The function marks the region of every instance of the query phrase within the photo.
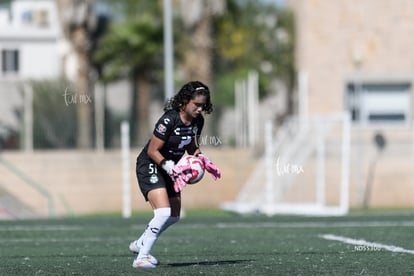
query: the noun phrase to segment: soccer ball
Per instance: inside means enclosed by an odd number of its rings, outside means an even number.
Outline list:
[[[201,160],[196,157],[191,155],[188,155],[184,157],[176,164],[179,165],[186,165],[190,164],[191,168],[191,169],[184,171],[189,179],[188,183],[186,184],[195,184],[197,183],[203,178],[204,174],[204,166]]]

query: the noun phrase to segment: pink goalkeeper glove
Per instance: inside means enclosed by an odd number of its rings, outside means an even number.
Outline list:
[[[174,187],[175,192],[177,192],[177,193],[182,191],[186,185],[188,181],[188,177],[184,174],[182,174],[175,178]]]
[[[161,163],[161,167],[167,172],[174,182],[174,190],[177,192],[181,192],[186,185],[189,180],[188,176],[183,172],[191,169],[190,165],[175,165],[174,161],[170,160],[163,160]]]
[[[218,179],[221,177],[221,173],[218,167],[209,160],[206,156],[202,154],[198,154],[197,156],[203,163],[205,168],[211,175],[214,181]]]

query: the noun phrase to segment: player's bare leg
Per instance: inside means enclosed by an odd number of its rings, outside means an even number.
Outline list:
[[[149,202],[153,210],[155,210],[161,208],[170,208],[170,203],[167,192],[166,188],[159,188],[157,189],[156,189],[149,191],[147,195],[148,199]]]

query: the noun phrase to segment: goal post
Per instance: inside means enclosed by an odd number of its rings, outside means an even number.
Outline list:
[[[283,214],[314,215],[343,215],[347,213],[349,208],[349,173],[350,139],[350,117],[348,113],[338,113],[340,114],[317,115],[305,119],[293,118],[275,131],[272,121],[266,122],[264,129],[264,154],[258,161],[255,169],[239,193],[235,201],[223,204],[224,209],[241,213],[260,212],[268,215]]]
[[[121,148],[122,170],[122,218],[131,218],[132,208],[131,204],[130,173],[130,129],[128,121],[123,121],[120,128],[121,134]]]

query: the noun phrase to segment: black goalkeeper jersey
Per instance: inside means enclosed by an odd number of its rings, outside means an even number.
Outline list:
[[[173,160],[174,162],[178,162],[184,154],[188,147],[196,137],[198,135],[200,135],[204,124],[204,119],[201,114],[197,117],[193,119],[192,123],[188,127],[183,123],[178,112],[174,110],[171,110],[164,113],[156,123],[153,135],[165,142],[163,146],[160,150],[160,153],[168,160]],[[145,146],[138,158],[150,159],[147,153],[149,144],[149,141]]]

